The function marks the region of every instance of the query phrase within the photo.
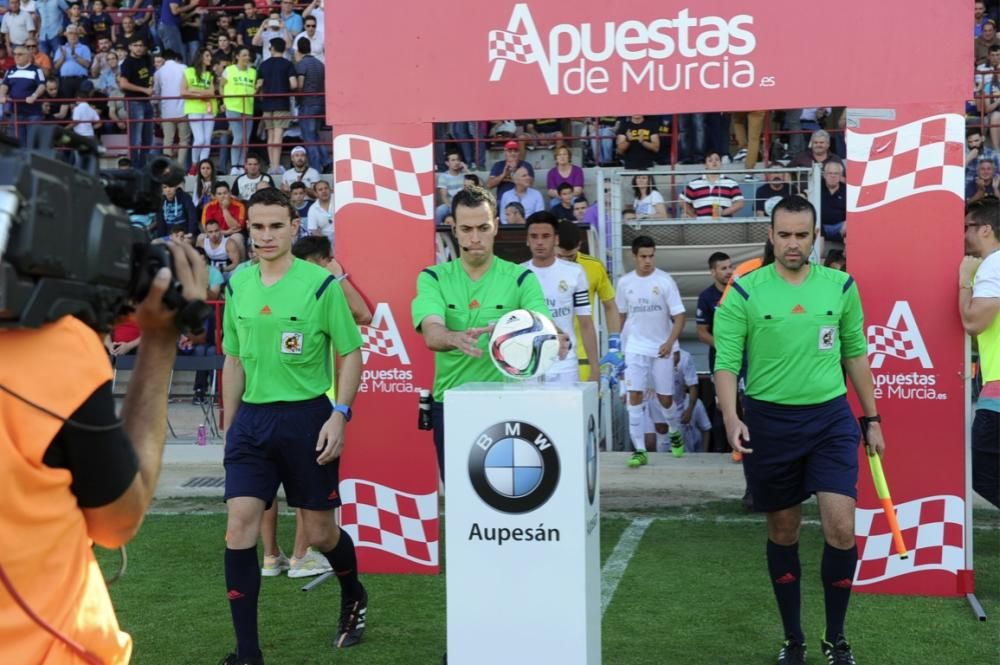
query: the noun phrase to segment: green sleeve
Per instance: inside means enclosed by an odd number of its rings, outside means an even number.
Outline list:
[[[331,281],[322,297],[324,318],[325,324],[333,346],[340,357],[344,356],[362,346],[362,339],[340,284],[335,281]]]
[[[537,277],[532,271],[526,270],[527,274],[523,276],[519,289],[520,299],[520,308],[546,314],[551,318],[551,313]]]
[[[238,357],[240,350],[239,338],[236,326],[237,314],[237,307],[235,295],[235,291],[227,285],[226,303],[223,309],[223,335],[222,339],[223,353],[230,356]]]
[[[715,371],[724,370],[736,375],[740,373],[748,333],[747,302],[745,296],[734,289],[716,311],[713,326],[713,334],[716,348]]]
[[[416,287],[416,295],[411,304],[411,313],[413,325],[416,330],[420,332],[422,321],[429,316],[436,315],[444,322],[446,318],[446,306],[441,287],[440,278],[438,273],[429,268],[421,271],[417,278]]]
[[[845,290],[844,294],[845,302],[840,321],[841,349],[841,357],[846,358],[853,358],[867,353],[867,343],[864,331],[864,316],[859,291],[855,281],[851,278],[845,285]]]

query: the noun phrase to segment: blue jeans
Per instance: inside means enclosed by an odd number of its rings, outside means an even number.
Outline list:
[[[705,118],[706,114],[702,113],[684,114],[679,116],[680,132],[679,157],[681,161],[692,162],[703,162],[706,148],[706,133]]]
[[[230,168],[229,162],[230,152],[226,147],[231,145],[232,140],[230,135],[226,133],[213,133],[211,140],[212,147],[220,146],[217,166],[219,174],[225,174],[229,172]]]
[[[181,35],[179,26],[173,25],[166,25],[160,22],[158,32],[159,39],[165,50],[169,49],[180,55],[185,56],[185,47]]]
[[[229,126],[232,136],[232,146],[230,149],[230,159],[232,167],[243,167],[247,150],[246,145],[249,139],[249,132],[251,124],[250,116],[234,111],[228,109],[224,112],[229,122]]]
[[[324,112],[323,107],[301,107],[298,122],[310,164],[318,170],[323,168],[331,163],[329,153],[325,145],[319,143],[320,139],[319,131],[323,120]],[[318,117],[302,117],[304,116],[320,116]]]
[[[48,39],[38,39],[38,46],[40,51],[49,56],[52,57],[62,44],[64,40],[60,37],[56,36]]]
[[[150,121],[154,118],[152,104],[148,100],[138,99],[127,99],[128,116],[130,121],[128,128],[130,153],[130,157],[133,167],[141,169],[145,165],[147,153],[153,144],[153,122],[140,122],[144,120]],[[146,150],[139,149],[144,146]]]
[[[23,114],[14,112],[10,117],[10,121],[16,121],[16,132],[18,141],[22,147],[27,147],[27,137],[28,131],[31,125],[42,120],[42,114]]]
[[[450,132],[455,140],[472,139],[478,139],[482,138],[480,134],[480,124],[477,120],[473,122],[453,122],[450,126]],[[463,157],[463,161],[468,165],[483,164],[483,159],[480,158],[478,141],[464,141],[457,144]]]

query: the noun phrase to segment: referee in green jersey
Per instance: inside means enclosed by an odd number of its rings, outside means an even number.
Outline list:
[[[826,611],[826,631],[820,645],[829,665],[855,665],[853,654],[844,637],[844,626],[857,559],[854,524],[860,431],[846,399],[845,371],[858,395],[864,414],[860,420],[873,451],[881,456],[884,450],[863,329],[863,315],[857,285],[848,274],[808,263],[815,237],[816,211],[806,199],[794,196],[783,199],[773,210],[769,237],[774,247],[775,263],[751,272],[732,284],[732,291],[716,312],[714,331],[716,347],[716,386],[730,445],[742,454],[755,509],[767,512],[768,535],[767,552],[768,567],[786,637],[777,662],[783,665],[802,664],[805,660],[805,640],[800,621],[800,568],[798,545],[801,517],[800,504],[814,493],[817,497],[825,541],[821,569]],[[747,374],[743,422],[737,414],[737,379],[746,352]]]
[[[467,187],[453,196],[454,233],[461,252],[458,259],[426,268],[417,277],[417,295],[412,302],[412,318],[416,330],[422,334],[428,348],[435,352],[435,375],[431,413],[440,475],[444,478],[444,433],[443,400],[445,391],[469,382],[501,382],[505,377],[495,366],[486,352],[491,325],[508,312],[519,308],[550,315],[538,278],[529,269],[494,256],[493,247],[499,224],[495,197],[488,190],[478,187]],[[568,348],[568,338],[560,334],[561,358]]]
[[[224,321],[223,397],[226,406],[225,491],[228,513],[225,559],[225,577],[238,649],[223,660],[226,665],[258,665],[264,662],[258,642],[257,611],[260,577],[256,547],[263,511],[274,500],[279,482],[284,486],[288,505],[300,509],[308,542],[326,557],[340,581],[342,594],[340,619],[333,644],[340,649],[359,643],[365,626],[367,595],[358,578],[353,540],[335,524],[333,510],[340,505],[338,490],[339,459],[344,443],[344,433],[360,378],[362,341],[340,284],[326,269],[294,257],[290,250],[299,228],[298,215],[283,192],[270,188],[257,191],[248,202],[249,233],[260,263],[234,274],[228,284]],[[340,358],[336,405],[323,394],[330,386],[332,347]]]

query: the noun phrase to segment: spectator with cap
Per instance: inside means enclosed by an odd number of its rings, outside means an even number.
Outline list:
[[[299,37],[296,68],[298,80],[298,88],[302,95],[298,100],[298,123],[310,162],[325,171],[331,166],[331,158],[326,146],[320,141],[320,131],[325,115],[325,67],[322,61],[312,53],[313,42],[303,37]],[[306,19],[307,25],[315,25],[315,19]]]
[[[491,189],[495,188],[498,202],[507,191],[514,188],[513,175],[518,168],[526,168],[531,178],[534,179],[534,170],[529,163],[519,158],[520,144],[514,140],[509,140],[504,145],[504,159],[493,164],[485,187]]]
[[[298,77],[294,65],[283,56],[288,43],[282,38],[276,37],[270,40],[269,46],[272,57],[263,61],[259,66],[256,90],[263,95],[258,105],[263,114],[263,125],[267,135],[267,150],[272,174],[282,173],[281,165],[282,139],[284,132],[291,124],[291,93],[298,88]]]
[[[92,53],[86,45],[80,42],[78,26],[70,25],[65,28],[64,36],[67,42],[59,48],[53,61],[53,68],[58,71],[59,81],[59,93],[62,98],[70,99],[75,97],[80,85],[89,76],[89,69],[92,59]]]
[[[317,195],[314,187],[321,179],[319,172],[309,164],[306,148],[298,145],[292,149],[290,157],[291,163],[291,168],[285,171],[281,179],[281,189],[288,193],[293,182],[301,182],[306,185],[306,192],[309,197],[315,199]]]
[[[42,112],[39,100],[45,90],[45,77],[41,70],[31,62],[30,52],[25,45],[14,47],[15,67],[7,71],[0,84],[0,108],[10,102],[12,107],[11,117],[17,128],[17,137],[21,144],[25,146],[28,126],[42,119]]]
[[[190,126],[187,121],[184,105],[185,68],[180,53],[168,49],[164,53],[164,64],[154,72],[154,96],[163,98],[158,102],[159,108],[160,125],[163,135],[163,151],[166,156],[176,160],[182,165],[186,164],[192,135]]]
[[[272,11],[268,19],[262,24],[261,28],[254,36],[252,42],[253,46],[262,50],[262,63],[275,56],[284,57],[284,50],[279,54],[274,53],[273,50],[268,50],[267,46],[271,44],[274,39],[282,39],[286,45],[292,44],[292,36],[286,28],[277,11]]]

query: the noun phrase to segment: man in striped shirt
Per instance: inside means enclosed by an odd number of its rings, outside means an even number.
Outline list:
[[[704,162],[707,173],[689,182],[680,197],[684,207],[684,217],[710,218],[733,217],[744,206],[744,198],[737,182],[726,176],[710,172],[719,170],[722,164],[720,153],[713,151],[708,151]]]

